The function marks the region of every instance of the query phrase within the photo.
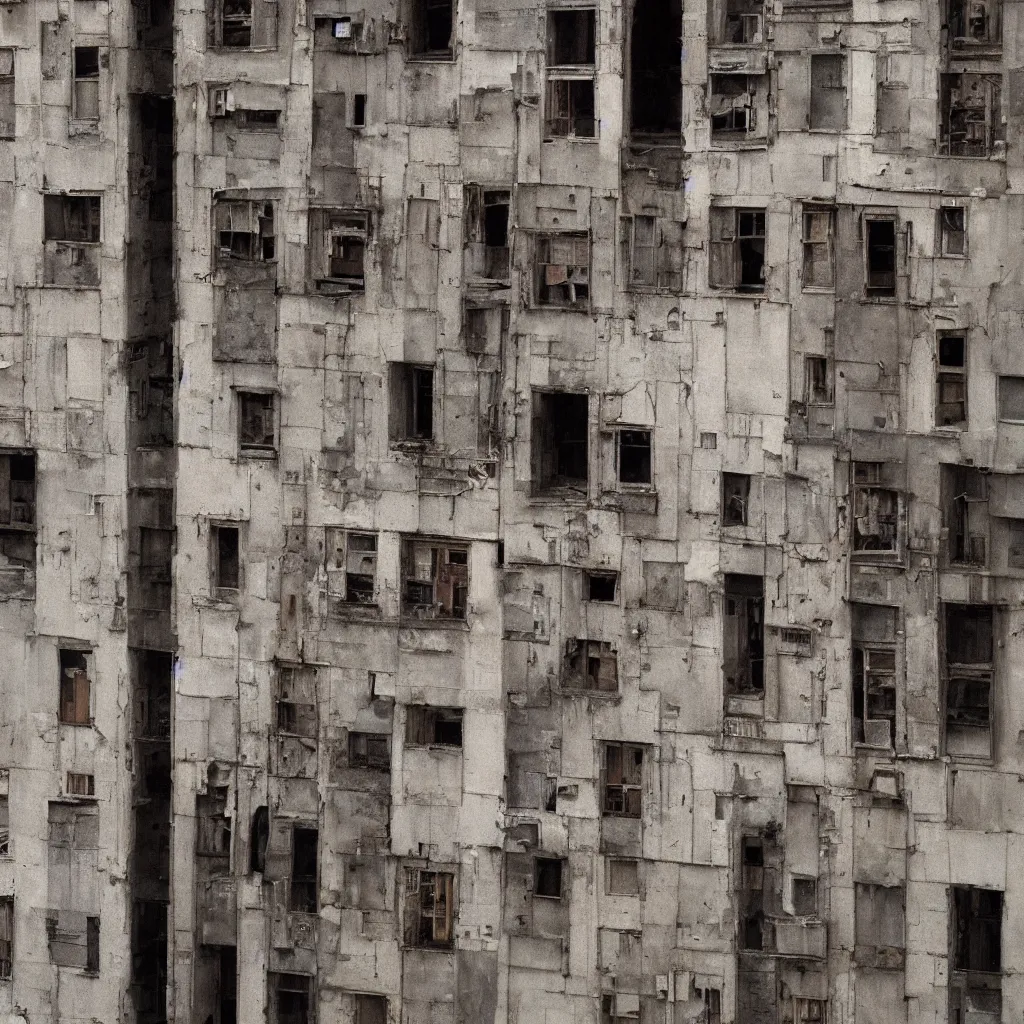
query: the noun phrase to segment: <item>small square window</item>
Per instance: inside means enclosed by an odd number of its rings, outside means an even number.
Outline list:
[[[95,779],[94,775],[81,773],[67,772],[66,777],[66,791],[68,795],[73,796],[89,797],[95,795]]]
[[[585,575],[585,600],[592,602],[613,603],[617,602],[617,595],[618,573],[596,572],[587,571]]]
[[[611,895],[640,895],[639,872],[639,864],[637,860],[629,859],[609,858],[607,862],[607,893]]]
[[[390,769],[389,735],[381,733],[349,732],[349,767],[358,767],[380,769]]]

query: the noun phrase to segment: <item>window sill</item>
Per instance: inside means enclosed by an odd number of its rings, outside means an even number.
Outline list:
[[[873,552],[855,551],[850,554],[852,564],[884,567],[898,569],[904,569],[904,562],[897,554],[890,552],[875,552],[876,557],[872,557]]]
[[[534,301],[529,307],[531,311],[544,312],[554,312],[577,313],[585,315],[590,315],[590,306],[574,306],[560,305],[552,303],[543,303]]]
[[[101,285],[69,284],[46,283],[36,286],[41,290],[77,291],[92,292],[97,292],[101,291]],[[58,243],[61,244],[73,244],[77,245],[82,243]]]
[[[411,616],[409,612],[403,611],[400,616],[399,623],[400,628],[432,629],[469,630],[469,626],[465,619],[449,618],[419,618]]]
[[[91,717],[88,722],[70,722],[58,719],[58,725],[62,727],[90,729],[94,728],[95,720]]]
[[[432,52],[416,54],[410,54],[406,56],[406,63],[422,63],[455,64],[455,59],[454,54],[449,51],[439,52]]]
[[[642,815],[632,815],[606,811],[602,811],[602,818],[607,818],[619,820],[634,821],[642,821]]]
[[[394,439],[389,444],[389,449],[395,452],[418,453],[440,453],[444,450],[431,439]]]
[[[898,304],[898,297],[895,295],[875,295],[865,294],[860,300],[861,304],[894,305]]]
[[[748,150],[752,151],[763,150],[767,151],[768,147],[768,143],[767,139],[761,138],[750,140],[719,138],[712,137],[709,148],[713,151],[725,151]]]
[[[317,279],[313,281],[314,289],[310,294],[323,296],[328,298],[347,297],[365,294],[365,282],[357,284],[334,279]]]
[[[228,54],[237,53],[241,54],[260,53],[275,53],[279,50],[277,46],[269,47],[237,46],[223,45],[217,45],[207,46],[207,51],[222,54]]]
[[[719,286],[711,285],[710,287],[715,295],[726,298],[735,298],[761,300],[765,299],[766,293],[764,289],[758,291],[738,289],[734,286]]]
[[[940,259],[945,259],[966,262],[970,259],[969,255],[965,253],[938,253],[935,258]]]
[[[404,749],[414,749],[434,751],[446,753],[461,753],[464,747],[445,744],[424,744],[404,743]]]
[[[242,448],[239,453],[239,460],[272,461],[277,460],[278,456],[277,450],[252,449]]]
[[[238,607],[237,603],[226,601],[215,596],[211,595],[192,595],[192,606],[196,608],[206,608],[212,610],[229,611],[238,612]]]
[[[573,688],[559,687],[557,691],[561,696],[568,697],[583,697],[592,698],[605,703],[614,704],[621,703],[622,699],[622,694],[616,690],[616,692],[593,690],[581,688]]]
[[[854,741],[853,746],[856,752],[867,754],[879,754],[890,757],[895,757],[895,749],[891,746],[883,746],[871,744],[861,741]]]
[[[801,292],[805,294],[835,295],[835,290],[834,286],[830,287],[824,287],[809,286],[801,288]]]
[[[545,144],[565,142],[585,144],[590,145],[598,143],[600,140],[598,136],[549,136],[542,140]]]

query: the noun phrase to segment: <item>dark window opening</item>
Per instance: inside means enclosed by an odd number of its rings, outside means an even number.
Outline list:
[[[214,570],[214,587],[218,590],[238,590],[240,586],[239,531],[237,527],[219,525],[212,527],[214,542],[215,561]]]
[[[885,486],[886,478],[892,474],[884,463],[868,462],[854,462],[853,467],[853,545],[855,553],[876,553],[892,557],[899,554],[900,526],[899,493],[895,488]]]
[[[219,1019],[218,1024],[236,1024],[237,1018],[237,948],[233,946],[220,946],[217,951],[218,959],[217,969],[218,983],[218,997]]]
[[[618,474],[620,483],[629,484],[648,485],[652,484],[652,432],[648,430],[630,430],[618,431]]]
[[[316,740],[318,735],[316,684],[316,670],[310,667],[281,665],[278,671],[276,705],[276,724],[277,732]]]
[[[682,0],[642,0],[633,4],[630,34],[630,115],[632,132],[639,134],[677,134],[681,132],[682,114]]]
[[[999,416],[1001,420],[1013,422],[1024,422],[1024,377],[1001,375],[998,379],[998,394]]]
[[[355,998],[355,1018],[353,1024],[387,1024],[387,1000],[385,996],[366,994],[357,994]]]
[[[537,305],[550,306],[581,311],[589,310],[589,284],[590,240],[587,234],[560,233],[551,235],[541,235],[536,238],[535,267],[535,300]]]
[[[751,476],[744,474],[722,473],[722,495],[721,499],[722,513],[722,525],[726,527],[731,526],[748,526],[748,512]]]
[[[1003,892],[966,886],[953,886],[952,891],[952,936],[954,971],[998,973],[1002,970],[1001,945],[1001,927],[1003,912]]]
[[[14,914],[14,896],[2,896],[0,900],[0,979],[9,980],[13,977]]]
[[[390,759],[389,738],[387,734],[380,734],[356,732],[350,732],[348,736],[348,761],[349,767],[360,767],[386,770],[390,768]]]
[[[275,972],[268,975],[272,992],[273,1007],[276,1012],[276,1020],[273,1024],[311,1024],[312,1019],[310,1015],[312,978],[308,976]]]
[[[534,880],[534,895],[554,899],[562,899],[562,863],[560,859],[537,857],[534,862],[535,873]]]
[[[232,824],[227,812],[228,794],[228,787],[210,785],[206,794],[201,793],[196,795],[196,855],[222,860],[222,867],[226,870],[231,848]]]
[[[74,47],[74,72],[73,117],[79,120],[95,120],[99,118],[99,84],[100,62],[99,48],[95,46]]]
[[[603,602],[614,603],[617,599],[617,593],[618,573],[588,572],[585,575],[585,586],[586,600],[594,602]]]
[[[758,77],[741,74],[711,74],[710,110],[712,137],[715,141],[741,140],[758,131],[756,100],[758,88]]]
[[[485,189],[478,185],[466,185],[465,190],[465,224],[466,268],[467,275],[492,280],[507,280],[509,271],[509,222],[511,195],[508,189]]]
[[[565,689],[575,689],[614,693],[618,691],[617,664],[617,653],[609,642],[582,640],[567,640],[562,684]]]
[[[43,198],[44,206],[44,237],[46,241],[55,241],[81,243],[98,243],[100,239],[101,211],[101,196],[91,196],[46,194]]]
[[[866,291],[869,296],[884,297],[893,297],[896,293],[896,220],[890,219],[868,219],[864,220],[865,230],[866,260],[867,273],[866,282]]]
[[[813,288],[830,289],[835,286],[835,221],[836,213],[835,209],[805,207],[803,211],[803,236],[802,240],[803,252],[803,265],[802,284],[805,289]]]
[[[60,688],[59,697],[59,721],[64,724],[81,725],[89,725],[91,721],[90,699],[91,683],[88,674],[87,657],[86,652],[78,650],[59,650],[59,661]]]
[[[256,132],[273,132],[278,130],[281,114],[280,110],[250,110],[239,110],[235,112],[235,122],[240,130]]]
[[[249,871],[255,873],[263,873],[266,868],[267,850],[269,839],[269,810],[265,804],[257,807],[253,813],[250,829],[250,845],[249,849],[250,861]]]
[[[91,774],[68,772],[66,774],[66,793],[70,796],[76,796],[89,797],[95,795],[95,776]]]
[[[611,742],[604,744],[604,777],[602,814],[606,816],[640,818],[642,813],[642,791],[644,756],[644,747],[634,744]]]
[[[274,260],[276,251],[274,203],[262,200],[220,200],[215,203],[214,215],[217,244],[217,262],[222,265],[233,261],[256,262],[266,262]]]
[[[296,826],[293,830],[292,865],[289,893],[289,910],[299,913],[316,914],[318,906],[318,829]]]
[[[967,385],[966,338],[962,335],[947,335],[943,334],[938,336],[938,366],[935,423],[940,427],[961,425],[966,423]]]
[[[943,495],[943,519],[948,531],[948,555],[951,563],[984,567],[987,563],[989,524],[988,499],[988,474],[974,467],[953,465],[942,465],[940,478]]]
[[[468,547],[439,541],[421,541],[406,537],[402,543],[401,566],[403,584],[402,601],[402,615],[417,619],[450,619],[465,620],[467,616],[469,582]]]
[[[433,441],[434,368],[406,363],[391,363],[391,441]]]
[[[805,399],[808,405],[832,406],[834,402],[832,380],[828,358],[824,356],[805,356],[804,364],[805,370]]]
[[[98,973],[100,969],[100,917],[90,916],[86,920],[86,971],[90,973]]]
[[[742,948],[752,950],[764,949],[764,924],[763,901],[765,858],[764,842],[761,836],[748,836],[740,838],[740,886],[738,896],[740,907],[740,939]]]
[[[945,616],[945,662],[946,684],[945,717],[945,753],[958,757],[986,759],[992,757],[992,693],[994,677],[994,614],[992,606],[974,605],[947,605]]]
[[[418,705],[409,705],[406,712],[405,746],[442,746],[461,748],[463,744],[463,708],[441,708]]]
[[[760,695],[764,692],[764,581],[762,577],[726,573],[724,596],[724,638],[723,663],[726,693]]]
[[[275,395],[271,393],[248,392],[238,391],[239,420],[239,444],[241,452],[248,455],[276,455],[276,438]]]
[[[766,230],[765,210],[724,207],[711,207],[711,286],[749,292],[764,292]]]
[[[568,488],[586,495],[589,475],[589,395],[559,392],[534,392],[532,451],[532,467],[535,486],[540,491]]]
[[[13,48],[1,48],[0,53],[0,139],[13,139],[15,135],[16,110],[15,97],[15,61]]]
[[[366,127],[367,94],[355,93],[353,101],[353,127]]]
[[[629,269],[628,287],[632,290],[650,288],[663,289],[675,292],[681,290],[683,269],[683,242],[685,222],[669,217],[650,214],[637,214],[622,217],[620,223],[620,243],[622,250],[622,264]]]
[[[591,8],[552,10],[548,12],[547,59],[548,66],[579,65],[591,65],[595,64],[596,42],[596,11]]]
[[[405,872],[405,894],[404,939],[406,945],[425,948],[448,949],[454,945],[454,873],[408,868]]]
[[[365,287],[365,261],[370,229],[369,215],[365,212],[311,208],[309,215],[309,241],[311,273],[318,290],[326,293],[361,292]]]
[[[454,0],[412,0],[412,26],[410,55],[416,57],[447,59],[452,55],[454,24]]]
[[[859,744],[891,750],[895,743],[897,696],[897,650],[898,611],[895,607],[852,603],[851,608],[851,640],[853,741]]]
[[[966,210],[962,207],[944,207],[939,210],[940,244],[940,253],[944,256],[963,256],[967,254],[966,222]]]

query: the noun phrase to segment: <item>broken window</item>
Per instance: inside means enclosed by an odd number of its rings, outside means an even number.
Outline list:
[[[231,819],[228,813],[228,787],[210,785],[206,794],[201,793],[196,795],[196,855],[206,858],[211,858],[215,863],[211,867],[211,873],[226,873],[229,869],[232,830]]]
[[[466,185],[464,191],[465,217],[465,276],[493,280],[507,281],[509,274],[509,221],[511,194],[509,189],[488,189],[478,185]]]
[[[562,233],[536,236],[535,253],[535,304],[585,311],[589,309],[589,285],[590,239],[586,233]]]
[[[966,220],[967,212],[965,207],[941,207],[938,211],[940,246],[940,256],[967,256]]]
[[[209,45],[213,47],[238,48],[275,48],[277,41],[277,3],[272,0],[210,0]]]
[[[953,886],[951,890],[952,900],[952,926],[953,967],[955,971],[990,973],[999,973],[1001,969],[1001,925],[1003,913],[1003,895],[1001,891],[965,886]]]
[[[238,424],[240,453],[249,456],[270,457],[276,455],[276,431],[275,394],[268,392],[238,391],[238,405],[239,417]]]
[[[625,263],[629,272],[628,286],[635,289],[654,288],[678,291],[682,285],[683,223],[668,217],[656,216],[652,214],[637,215],[621,218],[622,242]]]
[[[403,538],[401,551],[402,591],[402,614],[417,619],[466,619],[469,584],[468,546],[463,544],[451,544],[445,541],[431,541]]]
[[[94,916],[100,900],[98,865],[99,830],[99,810],[96,804],[50,802],[48,810],[47,890],[50,908],[47,912],[46,922],[50,961],[54,964],[95,972],[99,966],[99,918]]]
[[[274,202],[262,200],[220,200],[215,201],[214,212],[218,264],[225,265],[232,261],[265,262],[274,260],[276,250]],[[263,4],[267,0],[257,0]]]
[[[713,24],[712,38],[719,45],[760,45],[764,42],[763,25],[763,4],[758,0],[719,0],[713,5],[709,5]]]
[[[889,151],[898,151],[909,144],[910,120],[910,80],[912,73],[912,54],[905,52],[891,52],[877,55],[875,130],[876,137],[883,141]]]
[[[834,208],[804,206],[802,220],[802,238],[803,260],[802,285],[804,289],[833,289],[835,284],[835,232],[836,212]]]
[[[998,394],[999,420],[1014,422],[1024,422],[1024,377],[1003,375],[998,377]]]
[[[1024,567],[1024,520],[1018,519],[1013,519],[1007,521],[1008,535],[1008,550],[1007,555],[1008,567],[1020,569]]]
[[[943,494],[943,519],[948,532],[948,555],[950,563],[983,567],[987,564],[989,525],[988,496],[988,475],[975,467],[952,465],[942,465],[941,470],[941,486]]]
[[[748,137],[764,133],[758,131],[756,96],[760,80],[758,76],[739,74],[713,74],[711,76],[710,99],[711,133],[713,142],[744,140]]]
[[[562,899],[562,859],[538,857],[534,861],[534,896],[555,899]]]
[[[377,561],[377,535],[344,530],[338,527],[326,527],[325,556],[327,580],[327,592],[329,607],[335,611],[339,610],[339,605],[373,605],[375,598],[375,584]]]
[[[896,295],[896,218],[892,216],[865,217],[863,221],[864,230],[866,277],[866,294],[870,297],[892,297]]]
[[[315,828],[295,826],[292,835],[292,862],[289,892],[289,910],[293,912],[315,914],[318,907],[318,830]]]
[[[966,424],[967,384],[966,349],[966,337],[961,334],[950,334],[940,333],[937,339],[937,354],[938,370],[937,374],[935,423],[937,427],[961,426]]]
[[[851,608],[852,661],[852,714],[854,743],[879,748],[891,749],[895,746],[897,697],[897,635],[898,611],[895,607],[852,603]]]
[[[828,357],[824,356],[804,356],[804,388],[805,400],[808,405],[819,406],[832,406],[834,401],[831,369]]]
[[[91,774],[67,772],[65,790],[68,796],[73,796],[90,797],[95,795],[95,776]]]
[[[992,737],[993,637],[994,616],[992,607],[980,605],[947,605],[945,616],[946,730],[945,745],[946,753],[953,756],[988,759],[992,756]]]
[[[1002,122],[1001,91],[1001,74],[947,73],[940,75],[940,126],[939,153],[951,156],[988,157],[996,151],[997,143],[1001,145],[1005,137],[1005,127]]]
[[[593,602],[604,602],[613,603],[617,601],[617,595],[618,573],[586,571],[584,581],[585,600]]]
[[[59,721],[64,724],[79,725],[91,725],[91,682],[89,678],[86,651],[61,649],[58,653],[59,657],[60,690],[59,695]]]
[[[644,756],[644,747],[634,744],[607,741],[603,746],[603,794],[602,813],[606,816],[640,818],[642,813],[642,791]]]
[[[652,482],[652,434],[651,430],[629,429],[622,429],[617,432],[618,448],[618,481],[623,484],[650,486]]]
[[[43,198],[44,206],[44,237],[46,241],[57,241],[66,243],[95,244],[100,242],[101,210],[101,197],[96,195],[45,194]]]
[[[617,653],[609,642],[582,640],[567,640],[562,684],[565,689],[575,689],[614,693],[618,691],[617,664]]]
[[[606,893],[612,895],[640,895],[639,872],[639,861],[632,859],[607,858],[607,870]]]
[[[14,915],[14,899],[13,895],[0,896],[0,980],[10,980],[13,976]]]
[[[970,49],[974,48],[997,49],[1001,47],[1001,0],[948,0],[947,27],[950,44],[953,49]]]
[[[601,1013],[600,1024],[636,1024],[640,1019],[640,995],[635,992],[604,993],[601,998]]]
[[[404,942],[408,946],[441,949],[451,949],[454,942],[454,873],[406,867],[405,874]]]
[[[311,992],[313,980],[311,976],[268,971],[267,979],[271,994],[269,1001],[271,1013],[271,1024],[312,1024],[311,1008],[312,1004]]]
[[[9,796],[5,794],[0,796],[0,858],[6,858],[11,856],[10,830],[9,813]]]
[[[212,525],[211,530],[211,542],[213,557],[213,591],[238,591],[240,587],[239,532],[237,526],[220,525]]]
[[[387,1000],[385,996],[368,994],[355,994],[355,1014],[353,1024],[387,1024]]]
[[[710,211],[711,227],[710,281],[712,287],[759,293],[764,291],[766,231],[765,210],[728,207],[712,207]]]
[[[750,950],[761,950],[765,947],[764,924],[764,845],[761,836],[742,836],[740,842],[740,885],[738,894],[739,908],[740,948]]]
[[[443,708],[420,705],[409,705],[406,710],[405,746],[443,746],[461,748],[463,744],[463,708]]]
[[[533,391],[532,435],[531,439],[533,484],[537,492],[566,488],[586,495],[589,475],[589,395],[576,393]]]
[[[810,103],[809,126],[812,130],[842,131],[847,125],[846,57],[840,54],[813,54],[810,58]]]
[[[318,291],[330,294],[364,291],[365,286],[365,261],[370,229],[370,218],[366,211],[314,208],[309,210],[309,249],[312,278]]]
[[[723,473],[721,502],[722,512],[722,527],[748,525],[749,494],[751,477],[746,474]]]
[[[454,10],[454,0],[408,0],[411,5],[410,18],[410,56],[422,59],[451,59],[453,52],[453,39],[455,23]]]
[[[348,732],[348,761],[349,767],[360,767],[386,770],[390,768],[390,749],[389,736],[385,734],[358,732]]]
[[[100,65],[99,48],[95,46],[80,46],[73,49],[74,73],[72,103],[72,117],[77,120],[96,121],[99,117],[99,75]]]
[[[434,367],[394,362],[390,366],[390,397],[391,415],[389,419],[391,441],[433,441]]]
[[[546,130],[547,138],[594,138],[596,134],[595,101],[596,10],[587,8],[548,11]]]
[[[682,0],[650,0],[633,4],[630,31],[630,57],[629,74],[630,123],[633,134],[679,135],[682,122],[681,84],[682,68]]]
[[[269,808],[265,805],[261,805],[254,810],[250,826],[250,845],[249,850],[250,862],[249,871],[256,873],[263,873],[266,867],[267,853],[270,826],[269,819]]]
[[[16,119],[15,110],[15,71],[14,48],[0,48],[0,139],[14,139]]]
[[[280,665],[277,675],[276,711],[275,717],[277,732],[316,740],[318,734],[316,684],[316,672],[312,667],[295,665]]]
[[[855,887],[855,942],[858,964],[862,959],[869,962],[872,958],[862,954],[862,950],[874,950],[874,957],[881,962],[885,961],[884,951],[903,951],[905,944],[905,895],[903,886],[885,886],[856,882]],[[900,954],[890,955],[889,960],[901,964],[902,958]]]
[[[762,577],[736,574],[725,574],[724,605],[723,665],[726,693],[762,696],[764,689],[764,581]]]
[[[876,462],[854,462],[853,467],[853,547],[855,552],[872,553],[894,556],[899,555],[900,523],[899,493],[896,489],[885,485],[889,473],[885,464]]]

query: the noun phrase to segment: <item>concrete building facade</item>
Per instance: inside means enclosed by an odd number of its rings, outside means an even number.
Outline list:
[[[183,1],[15,0],[0,5],[0,557],[0,641],[6,666],[0,763],[0,1011],[13,1020],[342,1024],[996,1024],[1024,1013],[1024,770],[1024,637],[1024,156],[1024,26],[1011,0],[628,0],[229,0]]]

